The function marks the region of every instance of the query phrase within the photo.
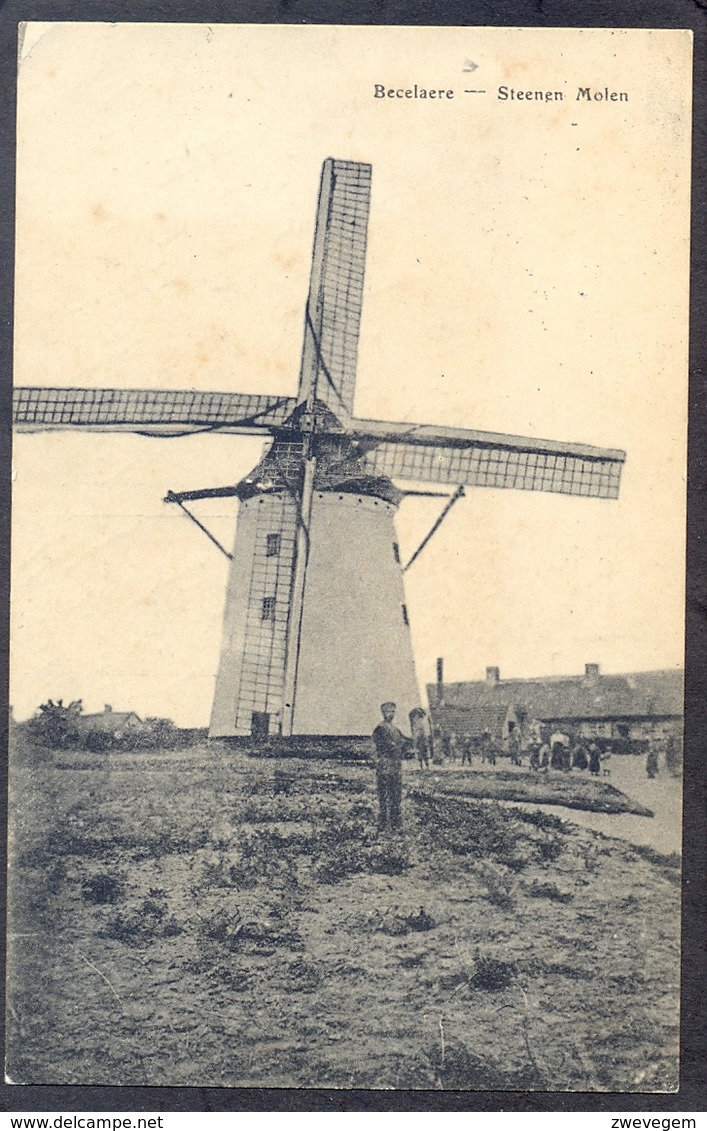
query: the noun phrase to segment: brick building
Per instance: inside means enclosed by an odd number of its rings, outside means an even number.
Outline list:
[[[681,736],[683,705],[683,670],[677,669],[602,676],[598,664],[586,664],[584,675],[525,679],[501,679],[498,667],[487,667],[485,680],[478,681],[428,684],[427,690],[432,722],[442,730],[453,730],[462,735],[476,735],[488,728],[496,741],[503,741],[514,724],[525,730],[533,719],[550,726],[568,729],[576,736],[620,740],[641,741]]]

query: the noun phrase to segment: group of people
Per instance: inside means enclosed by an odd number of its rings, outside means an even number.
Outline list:
[[[472,736],[459,736],[455,732],[432,728],[426,712],[419,707],[412,710],[409,716],[412,735],[413,750],[421,769],[429,769],[430,763],[439,764],[461,761],[461,765],[472,764],[473,754],[480,754],[482,761],[496,764],[496,749],[489,732],[485,732],[480,741]]]
[[[397,832],[401,827],[402,761],[411,746],[421,770],[429,769],[430,764],[461,761],[461,765],[471,765],[473,757],[478,756],[483,764],[495,765],[499,752],[509,756],[512,764],[523,766],[523,759],[527,756],[529,768],[536,773],[551,770],[587,772],[591,775],[608,774],[611,746],[590,738],[572,737],[560,729],[553,730],[532,721],[523,733],[520,727],[512,727],[502,744],[497,743],[487,729],[479,736],[459,736],[454,731],[433,730],[427,712],[419,706],[409,713],[411,738],[406,737],[394,722],[397,704],[387,701],[381,705],[382,720],[372,732],[376,754],[376,772],[380,811],[379,828]],[[649,778],[658,773],[658,749],[652,742],[648,749],[646,769]],[[680,753],[671,747],[665,751],[666,768],[673,774],[672,762],[678,765]]]
[[[413,749],[421,769],[429,768],[430,762],[440,764],[448,762],[471,766],[476,756],[482,764],[495,765],[499,756],[508,756],[512,765],[523,766],[525,757],[531,770],[540,771],[551,769],[566,771],[574,770],[585,771],[596,776],[606,769],[610,751],[602,752],[596,741],[579,739],[574,741],[562,731],[549,732],[539,724],[532,723],[524,734],[519,726],[512,727],[502,742],[497,742],[487,728],[479,735],[459,735],[454,731],[432,730],[427,714],[422,708],[415,708],[410,714]]]
[[[682,772],[682,740],[680,735],[674,732],[667,735],[659,735],[653,740],[649,742],[646,754],[646,771],[647,777],[652,779],[659,776],[661,761],[669,776],[679,778]]]
[[[564,732],[556,731],[544,740],[540,737],[529,744],[529,767],[535,771],[553,769],[568,772],[572,770],[587,771],[593,776],[597,776],[603,771],[608,772],[608,762],[611,756],[610,748],[603,753],[595,741],[580,738],[574,741]]]

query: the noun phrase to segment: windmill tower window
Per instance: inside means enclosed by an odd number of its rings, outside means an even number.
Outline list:
[[[406,604],[403,603],[401,606],[403,620],[406,626],[410,624],[409,620],[407,608]]]
[[[397,564],[401,564],[401,560],[400,555],[399,546],[397,542],[393,542],[393,553],[394,559]]]
[[[281,536],[279,533],[269,533],[266,538],[266,557],[278,556],[280,552]]]
[[[264,597],[262,601],[261,620],[269,620],[274,621],[275,617],[275,597]]]

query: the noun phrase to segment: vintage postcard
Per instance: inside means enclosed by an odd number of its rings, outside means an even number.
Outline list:
[[[692,33],[656,30],[30,23],[20,27],[18,108],[7,1081],[18,1083],[644,1092],[678,1089],[685,496]]]

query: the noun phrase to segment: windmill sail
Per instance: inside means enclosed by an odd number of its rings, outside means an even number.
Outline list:
[[[351,414],[353,410],[359,333],[361,317],[371,183],[371,165],[327,158],[322,171],[305,326],[305,331],[298,398],[301,403],[312,393],[338,416]]]
[[[620,450],[461,429],[353,420],[350,425],[365,456],[363,462],[371,473],[412,481],[551,492],[606,499],[617,499],[625,453]]]
[[[13,419],[18,431],[78,430],[87,431],[145,431],[158,434],[171,434],[185,430],[215,429],[238,434],[263,432],[283,423],[296,406],[293,398],[223,392],[98,388],[64,388],[18,387],[13,392]]]

